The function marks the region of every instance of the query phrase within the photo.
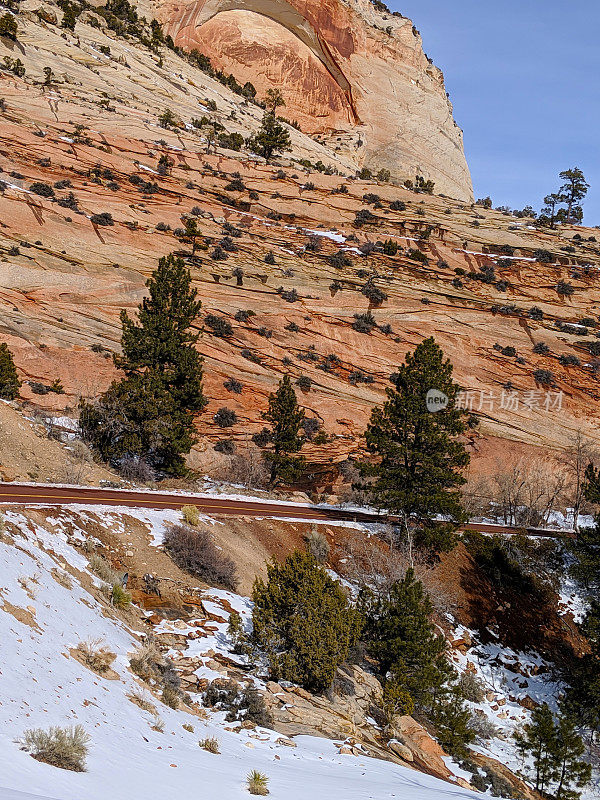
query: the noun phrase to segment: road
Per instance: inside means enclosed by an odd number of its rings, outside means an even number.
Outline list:
[[[62,505],[75,504],[123,507],[138,507],[156,509],[178,509],[187,504],[196,505],[201,513],[213,516],[241,516],[279,518],[302,520],[372,522],[387,522],[389,517],[384,513],[341,509],[333,507],[287,502],[270,502],[252,498],[242,499],[230,499],[213,495],[193,494],[177,494],[168,492],[127,490],[76,486],[67,487],[61,486],[0,483],[0,505]],[[473,522],[464,527],[483,533],[513,535],[524,532],[531,536],[556,538],[564,534],[571,535],[573,533],[541,528],[520,528],[512,526]]]

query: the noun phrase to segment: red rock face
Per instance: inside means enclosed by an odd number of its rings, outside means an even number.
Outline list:
[[[155,12],[177,44],[189,50],[196,48],[210,56],[215,66],[235,75],[240,82],[252,81],[261,97],[268,88],[280,88],[286,100],[285,116],[298,122],[305,132],[319,135],[340,152],[355,159],[357,167],[365,166],[375,172],[387,168],[399,182],[419,174],[434,180],[438,191],[462,200],[472,200],[472,185],[463,150],[462,133],[454,121],[441,72],[427,60],[419,35],[409,19],[378,12],[368,0],[357,0],[352,8],[337,0],[195,0],[181,2],[157,0]]]
[[[311,134],[322,133],[353,124],[354,115],[346,94],[323,64],[306,45],[284,27],[252,12],[223,12],[203,25],[196,32],[196,45],[226,72],[236,74],[242,69],[244,77],[251,81],[257,89],[258,95],[262,97],[269,88],[279,88],[286,97],[286,106],[282,113],[298,122],[303,130]]]

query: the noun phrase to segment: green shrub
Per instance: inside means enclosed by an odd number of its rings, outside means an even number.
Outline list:
[[[124,589],[120,583],[115,583],[112,588],[111,599],[112,605],[121,610],[127,608],[131,602],[131,595],[127,592]]]
[[[13,41],[17,39],[17,24],[16,20],[12,14],[7,12],[0,17],[0,37],[4,37],[13,40]]]
[[[9,400],[13,400],[18,396],[21,385],[21,382],[18,377],[12,354],[6,343],[0,343],[0,398]]]
[[[340,585],[334,581],[309,553],[294,552],[282,564],[274,560],[267,564],[267,583],[258,577],[253,588],[253,643],[266,653],[272,677],[296,682],[313,691],[324,691],[331,685],[337,668],[346,658],[350,647],[355,643],[362,627],[361,615],[349,602]]]
[[[35,182],[30,185],[30,191],[40,196],[48,198],[54,197],[54,190],[50,185],[43,182]]]
[[[50,727],[47,731],[42,729],[30,729],[25,731],[20,741],[21,749],[30,753],[32,757],[39,761],[64,769],[79,772],[85,771],[85,760],[88,753],[88,745],[91,738],[85,731],[82,725],[62,728],[57,726]]]
[[[212,331],[218,337],[225,338],[233,334],[233,328],[230,322],[222,317],[212,314],[208,314],[205,318],[205,323]]]

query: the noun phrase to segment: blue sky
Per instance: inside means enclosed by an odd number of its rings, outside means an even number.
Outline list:
[[[483,0],[388,0],[388,6],[411,18],[422,34],[425,51],[445,73],[446,86],[454,106],[455,119],[464,131],[465,150],[473,178],[476,197],[491,195],[494,204],[521,208],[529,203],[538,209],[544,196],[558,187],[558,171],[579,165],[591,186],[584,208],[586,225],[600,225],[600,2],[596,0],[506,0],[494,3]]]

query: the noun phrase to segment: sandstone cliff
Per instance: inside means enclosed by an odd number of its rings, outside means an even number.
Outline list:
[[[472,185],[463,150],[462,132],[454,121],[442,74],[425,55],[420,35],[409,19],[377,10],[369,0],[231,0],[156,0],[152,8],[177,43],[187,49],[196,48],[210,56],[215,65],[255,84],[261,97],[267,88],[278,87],[286,99],[285,114],[298,122],[305,130],[374,172],[387,167],[400,182],[418,173],[435,181],[438,192],[463,200],[472,200]]]

